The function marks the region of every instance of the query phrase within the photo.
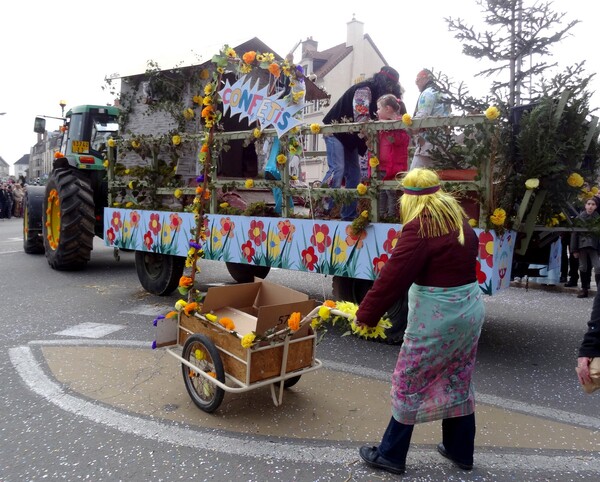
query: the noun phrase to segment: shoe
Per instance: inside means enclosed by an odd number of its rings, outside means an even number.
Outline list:
[[[392,462],[388,460],[379,454],[377,446],[362,446],[359,451],[360,457],[370,466],[384,470],[396,474],[403,474],[405,471],[405,465]]]
[[[577,298],[588,298],[588,291],[587,289],[584,289],[580,290],[578,294],[577,293]]]
[[[578,283],[578,282],[571,280],[568,281],[568,282],[563,285],[566,287],[577,287]]]
[[[562,283],[566,283],[567,281],[567,277],[560,277],[559,282]]]
[[[437,445],[437,449],[440,454],[452,462],[458,467],[461,469],[466,470],[472,470],[473,468],[473,464],[465,464],[458,461],[451,457],[446,450],[442,442]]]

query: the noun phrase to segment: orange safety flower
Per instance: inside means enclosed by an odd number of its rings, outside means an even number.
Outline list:
[[[325,300],[323,303],[323,305],[329,308],[335,308],[336,306],[336,305],[335,301],[331,300]]]
[[[300,328],[301,314],[300,312],[293,312],[290,316],[288,320],[288,326],[292,331],[296,331]]]

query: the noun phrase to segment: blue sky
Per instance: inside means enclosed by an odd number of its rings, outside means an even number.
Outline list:
[[[191,0],[164,2],[155,0],[94,3],[66,0],[56,3],[38,0],[25,0],[16,3],[4,2],[0,6],[0,66],[0,112],[6,112],[0,119],[0,155],[11,165],[28,152],[37,139],[32,126],[36,115],[61,116],[60,101],[65,100],[68,106],[111,102],[112,98],[103,89],[105,77],[114,74],[127,75],[145,71],[147,60],[157,61],[163,69],[179,64],[190,65],[206,61],[225,44],[235,45],[257,36],[278,53],[284,55],[300,40],[312,37],[323,51],[346,40],[346,25],[355,15],[389,63],[400,72],[400,80],[406,90],[405,100],[409,110],[419,95],[413,79],[423,66],[442,71],[457,81],[465,81],[474,93],[485,95],[490,81],[474,79],[473,75],[485,66],[461,54],[462,46],[447,29],[444,17],[460,17],[475,25],[483,23],[475,0],[431,0],[420,2],[373,0],[369,2],[350,0],[343,2],[328,0],[318,3],[290,3],[278,10],[272,9],[273,3],[258,0],[251,3],[234,0],[223,4],[223,10],[218,11],[213,4]],[[554,58],[562,67],[585,59],[587,73],[600,72],[600,56],[597,52],[596,26],[600,11],[600,2],[584,0],[553,0],[554,11],[567,12],[567,19],[583,20],[572,31],[572,35],[553,49]],[[600,107],[600,79],[595,79],[592,89],[598,91],[592,99],[592,106]]]

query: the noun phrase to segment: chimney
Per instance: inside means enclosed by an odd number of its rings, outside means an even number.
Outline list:
[[[318,42],[313,40],[312,37],[308,37],[305,41],[302,42],[302,56],[303,58],[307,57],[311,57],[310,53],[318,51],[317,50],[318,46]]]
[[[358,44],[363,40],[364,34],[364,23],[357,20],[354,15],[351,21],[347,23],[347,36],[346,47],[352,47]]]

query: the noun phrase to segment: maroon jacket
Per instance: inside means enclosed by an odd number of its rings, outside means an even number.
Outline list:
[[[454,231],[449,234],[431,238],[422,237],[418,233],[421,225],[418,218],[404,226],[395,248],[372,287],[360,304],[356,317],[360,322],[370,326],[375,326],[388,309],[403,295],[413,283],[423,286],[444,287],[453,287],[465,285],[476,281],[476,264],[479,244],[477,235],[465,220],[463,226],[465,237],[465,244],[461,246],[457,238],[458,232]]]

